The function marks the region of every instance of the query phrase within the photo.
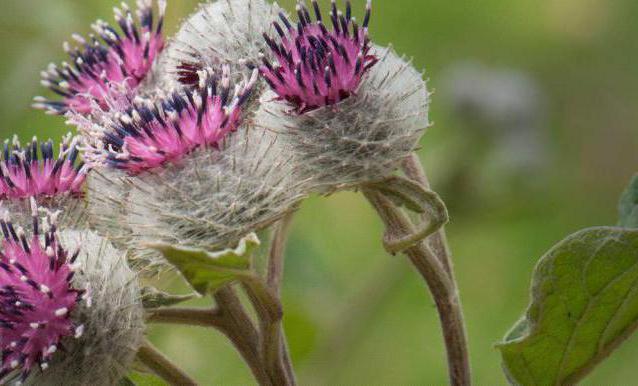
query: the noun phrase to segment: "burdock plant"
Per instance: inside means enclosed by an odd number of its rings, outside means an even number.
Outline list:
[[[283,329],[281,296],[286,238],[294,212],[305,197],[348,189],[363,192],[386,226],[383,244],[390,254],[404,253],[429,287],[441,320],[451,385],[471,384],[464,320],[444,230],[448,217],[446,206],[431,187],[415,151],[429,124],[429,92],[421,72],[391,48],[374,44],[371,38],[372,3],[368,0],[359,22],[349,1],[296,2],[296,18],[266,0],[219,0],[207,3],[186,19],[174,38],[167,41],[162,34],[166,1],[139,0],[135,12],[125,4],[114,10],[118,29],[100,20],[93,25],[94,34],[86,38],[74,35],[77,47],[64,44],[72,62],[52,65],[42,73],[42,84],[59,96],[54,99],[36,97],[35,107],[60,115],[79,130],[80,137],[65,137],[56,155],[51,141],[22,145],[16,140],[6,142],[0,160],[0,200],[4,201],[0,226],[4,239],[0,253],[0,382],[25,382],[36,385],[108,385],[133,383],[125,376],[134,370],[150,370],[173,386],[197,383],[143,338],[146,323],[184,324],[217,329],[232,342],[260,385],[296,385],[296,378]],[[623,198],[619,227],[588,229],[569,238],[544,257],[536,271],[530,309],[500,345],[508,378],[515,384],[571,384],[581,379],[636,327],[635,262],[638,257],[638,182],[634,182]],[[214,301],[210,308],[182,308],[175,305],[192,297],[171,295],[160,290],[165,272],[179,273],[195,292]],[[260,236],[273,230],[267,256],[260,256]],[[61,214],[78,213],[89,221],[56,221]],[[580,352],[572,341],[589,343]],[[157,286],[140,288],[144,280]]]

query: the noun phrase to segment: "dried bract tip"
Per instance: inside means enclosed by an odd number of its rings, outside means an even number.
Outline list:
[[[369,1],[363,26],[359,26],[352,15],[350,2],[346,1],[345,14],[338,10],[335,1],[332,2],[332,8],[329,16],[332,27],[330,31],[324,24],[324,20],[317,2],[312,0],[316,20],[312,20],[310,12],[301,0],[297,4],[298,21],[295,27],[283,14],[273,23],[278,35],[275,39],[264,33],[264,38],[277,63],[273,64],[264,55],[260,71],[279,98],[291,104],[299,114],[324,106],[336,104],[356,93],[363,77],[378,60],[370,51],[370,42],[368,36],[368,26],[371,10]]]
[[[72,36],[79,46],[74,48],[68,43],[64,44],[65,51],[70,55],[71,64],[65,62],[60,65],[51,64],[46,71],[42,72],[42,85],[48,88],[62,98],[57,100],[49,100],[38,96],[33,106],[53,114],[64,114],[70,111],[87,114],[92,112],[92,100],[105,107],[104,100],[109,91],[109,85],[115,83],[123,83],[132,88],[137,87],[144,79],[149,72],[156,58],[164,48],[165,40],[162,34],[164,13],[166,5],[166,1],[158,1],[159,15],[157,24],[154,23],[152,1],[137,0],[137,24],[131,11],[124,2],[121,8],[114,8],[115,20],[120,27],[120,31],[102,20],[97,21],[91,26],[100,39],[91,34],[89,40],[77,35]]]

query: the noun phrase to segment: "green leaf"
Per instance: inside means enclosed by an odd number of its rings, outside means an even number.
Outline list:
[[[248,274],[251,268],[250,257],[253,252],[260,244],[259,240],[255,234],[251,234],[241,240],[236,249],[228,249],[218,252],[210,252],[206,250],[159,243],[147,246],[160,251],[173,266],[180,271],[189,284],[201,295],[213,293],[219,288]]]
[[[619,206],[619,226],[627,228],[638,228],[638,174],[632,178],[632,180],[621,198]]]
[[[531,303],[526,314],[511,330],[498,346],[502,354],[505,372],[512,383],[522,385],[565,385],[577,382],[615,349],[638,325],[638,230],[605,227],[584,230],[569,237],[557,245],[540,260],[533,277]]]
[[[186,295],[175,295],[164,292],[152,287],[145,287],[141,289],[142,303],[145,309],[153,309],[163,307],[168,307],[176,305],[183,302],[189,301],[198,296],[198,295],[194,293]]]
[[[384,180],[371,185],[380,191],[396,204],[405,206],[408,209],[417,213],[426,213],[442,222],[447,222],[447,210],[441,198],[434,192],[429,190],[417,183],[403,177],[397,176],[392,176]]]

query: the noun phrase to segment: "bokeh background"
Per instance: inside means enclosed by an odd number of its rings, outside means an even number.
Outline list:
[[[530,275],[537,259],[555,243],[575,230],[594,225],[609,225],[615,223],[617,197],[638,166],[638,2],[631,0],[453,0],[375,0],[371,35],[378,44],[393,44],[398,51],[414,58],[414,65],[425,70],[434,94],[430,118],[436,123],[423,138],[420,153],[435,187],[448,203],[452,217],[448,230],[467,320],[476,385],[505,385],[498,352],[493,347],[526,308]],[[342,193],[330,197],[309,199],[297,215],[289,248],[284,295],[286,313],[285,324],[294,360],[303,385],[446,385],[446,368],[435,308],[421,281],[402,258],[387,256],[380,245],[382,226],[360,194]],[[111,20],[112,0],[3,0],[0,15],[0,137],[58,137],[67,130],[62,119],[29,109],[31,97],[45,92],[39,85],[39,73],[49,62],[65,60],[61,45],[73,32],[88,33],[90,23],[98,18]],[[254,383],[239,357],[219,334],[190,328],[153,328],[151,335],[154,341],[205,385],[246,385]],[[634,383],[637,376],[638,339],[630,339],[584,383],[591,385],[625,385]],[[168,12],[169,33],[197,6],[197,0],[171,0]],[[356,0],[354,9],[363,10],[363,0]],[[293,0],[280,1],[292,10]],[[147,378],[143,384],[161,384]],[[173,285],[183,291],[177,279]]]

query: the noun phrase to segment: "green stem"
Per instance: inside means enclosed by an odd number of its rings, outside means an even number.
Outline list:
[[[154,373],[172,386],[197,386],[196,382],[174,364],[165,356],[154,347],[149,341],[145,341],[140,348],[137,354],[137,358]]]
[[[435,301],[442,326],[444,340],[447,351],[450,382],[452,386],[466,386],[471,385],[471,379],[465,327],[456,284],[447,271],[445,267],[426,242],[420,242],[404,251],[414,266],[425,280]],[[379,191],[372,189],[364,189],[363,193],[377,211],[392,236],[399,237],[410,234],[414,232],[414,226],[405,213]]]
[[[267,278],[267,285],[274,293],[281,304],[281,289],[283,280],[285,255],[287,243],[294,215],[293,211],[280,220],[275,229],[271,243],[269,255]],[[285,335],[281,318],[270,328],[273,330],[269,339],[264,338],[264,357],[268,365],[273,366],[279,366],[279,363],[283,363],[289,381],[292,385],[296,384],[296,378]]]
[[[259,334],[252,321],[244,309],[239,299],[231,287],[224,287],[217,291],[214,296],[223,319],[223,322],[219,329],[233,344],[251,370],[258,383],[262,386],[276,386],[265,369],[259,350],[260,339]]]
[[[275,385],[280,386],[292,385],[295,383],[289,377],[283,362],[281,323],[283,312],[279,300],[270,288],[263,283],[262,279],[256,276],[247,276],[242,279],[242,283],[257,313],[260,324],[261,338],[261,353],[268,372],[275,381]]]

